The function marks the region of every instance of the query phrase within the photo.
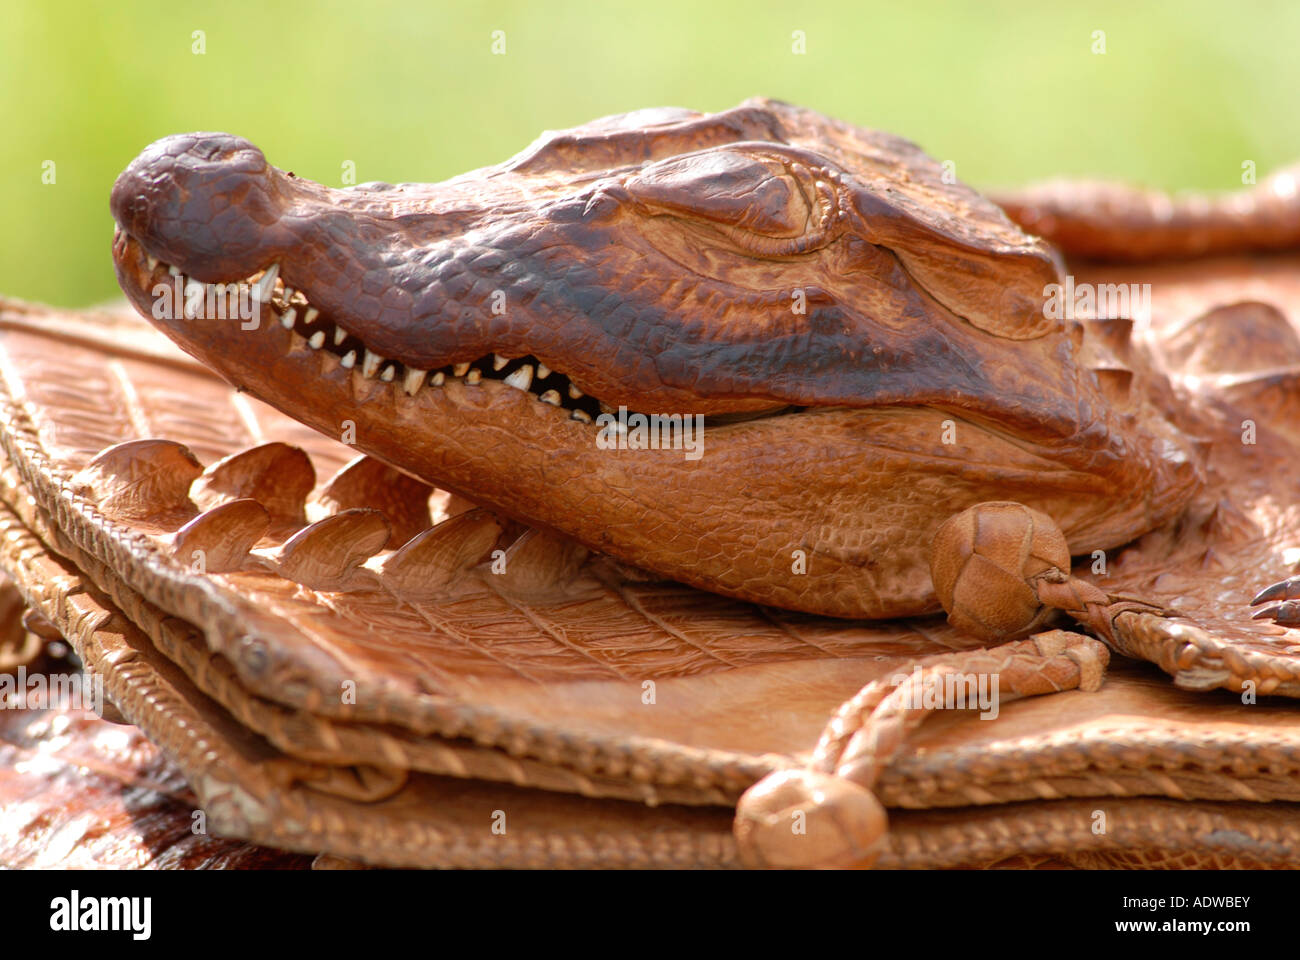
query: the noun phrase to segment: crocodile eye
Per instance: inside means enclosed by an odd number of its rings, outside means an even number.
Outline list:
[[[769,252],[770,241],[785,241],[782,246],[819,232],[825,223],[823,205],[807,169],[788,164],[779,158],[723,148],[673,158],[648,166],[626,183],[626,190],[651,214],[667,214],[701,221],[722,231],[741,245]]]

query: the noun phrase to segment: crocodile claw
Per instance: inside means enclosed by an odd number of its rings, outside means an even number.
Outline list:
[[[1260,609],[1253,615],[1253,619],[1271,619],[1283,626],[1300,626],[1300,575],[1276,582],[1258,593],[1251,601],[1252,606],[1273,601],[1278,601]]]
[[[1252,619],[1261,620],[1270,619],[1279,626],[1286,627],[1300,627],[1300,602],[1293,600],[1288,600],[1279,604],[1274,604],[1258,611]]]
[[[1300,599],[1300,575],[1276,583],[1264,589],[1251,602],[1252,606],[1272,600],[1293,600]]]
[[[1287,601],[1279,604],[1274,604],[1255,613],[1252,619],[1272,619],[1281,626],[1300,626],[1300,602],[1292,601]]]

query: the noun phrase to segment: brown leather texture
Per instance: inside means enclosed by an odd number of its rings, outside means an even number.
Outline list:
[[[1085,638],[991,650],[936,617],[884,622],[846,621],[751,606],[643,575],[404,478],[229,388],[126,313],[75,314],[8,302],[0,312],[0,438],[9,461],[0,484],[1,564],[28,601],[65,634],[123,712],[178,766],[218,833],[293,850],[395,866],[732,866],[746,862],[732,834],[733,804],[765,775],[807,768],[832,717],[874,682],[988,656],[1010,677],[1022,657],[1031,681],[989,721],[970,711],[933,711],[924,722],[903,718],[871,788],[889,813],[877,867],[988,866],[1027,856],[1076,865],[1291,865],[1300,860],[1300,828],[1292,826],[1300,752],[1300,715],[1282,694],[1295,695],[1296,647],[1291,631],[1250,617],[1249,595],[1290,572],[1286,552],[1300,537],[1286,482],[1294,459],[1285,380],[1251,354],[1243,326],[1273,322],[1271,313],[1232,305],[1242,296],[1294,313],[1300,264],[1285,257],[1214,261],[1166,271],[1154,286],[1151,331],[1134,343],[1170,367],[1169,406],[1202,444],[1208,485],[1181,520],[1109,556],[1104,578],[1083,560],[1074,572],[1107,590],[1177,608],[1178,618],[1126,612],[1113,625],[1121,649],[1160,665],[1096,653]],[[1079,277],[1115,279],[1122,269],[1079,266]],[[1241,444],[1244,415],[1258,421],[1256,444]],[[505,573],[492,573],[492,551],[504,550]],[[1243,682],[1260,698],[1243,704]]]

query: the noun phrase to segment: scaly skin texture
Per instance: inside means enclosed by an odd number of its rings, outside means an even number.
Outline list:
[[[134,304],[177,343],[233,383],[306,423],[422,479],[666,577],[746,600],[843,617],[894,617],[936,610],[927,557],[935,529],[957,511],[983,500],[1017,500],[1056,519],[1075,554],[1116,546],[1175,517],[1200,482],[1189,445],[1150,399],[1167,388],[1158,378],[1125,370],[1075,322],[1045,316],[1044,287],[1061,279],[1058,257],[908,142],[772,101],[755,100],[715,115],[660,109],[613,117],[544,137],[510,161],[437,184],[368,184],[336,191],[273,168],[250,142],[224,134],[175,135],[151,145],[120,175],[112,194],[118,280]],[[600,449],[595,401],[608,408],[707,416],[702,458],[688,461],[681,451]],[[176,274],[195,291],[254,277],[277,263],[276,297],[248,324],[160,310]],[[508,360],[504,374],[539,362],[557,373],[526,391],[492,378],[493,354]]]

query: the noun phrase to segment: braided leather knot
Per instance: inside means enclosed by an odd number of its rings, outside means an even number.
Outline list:
[[[985,641],[1013,639],[1042,626],[1051,615],[1034,589],[1034,579],[1053,572],[1069,572],[1070,556],[1067,540],[1050,517],[1016,502],[982,502],[951,517],[936,531],[931,556],[931,573],[936,594],[953,625]]]
[[[886,836],[887,814],[872,792],[850,780],[807,769],[792,769],[771,774],[746,792],[737,805],[734,833],[743,862],[750,867],[796,868],[869,866],[877,858]]]
[[[1112,596],[1093,584],[1072,576],[1069,546],[1063,533],[1049,516],[1014,501],[995,501],[977,504],[951,517],[936,532],[931,559],[931,572],[936,593],[952,624],[987,641],[1013,639],[1044,626],[1058,609],[1096,632],[1114,648],[1118,647],[1113,622],[1124,611],[1143,611],[1168,615],[1172,612],[1134,598]]]

